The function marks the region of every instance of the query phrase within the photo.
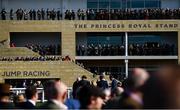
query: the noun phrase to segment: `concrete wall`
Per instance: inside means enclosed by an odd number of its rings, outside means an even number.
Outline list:
[[[73,58],[75,57],[76,39],[76,32],[178,32],[180,29],[180,22],[177,20],[142,20],[137,21],[131,20],[126,20],[120,21],[116,20],[112,21],[107,20],[99,21],[78,21],[80,20],[70,21],[65,20],[59,21],[32,21],[11,21],[5,20],[7,21],[0,21],[0,41],[2,41],[5,39],[10,39],[10,32],[61,32],[61,36],[62,36],[61,40],[62,44],[62,55],[64,56],[68,55],[72,57]],[[101,25],[109,25],[109,27],[108,28],[98,27]],[[152,25],[149,27],[144,27],[141,25],[149,25],[147,24]],[[177,25],[174,27],[167,27],[167,25]],[[4,47],[8,47],[8,42]],[[81,27],[83,26],[85,25],[85,28]],[[125,25],[121,27],[120,25]],[[98,25],[99,26],[94,26],[94,25]],[[132,28],[131,24],[132,25],[134,26]],[[78,25],[77,27],[74,25]],[[116,25],[118,25],[118,29],[117,27]],[[81,25],[80,27],[78,26]],[[83,36],[85,35],[80,35]]]

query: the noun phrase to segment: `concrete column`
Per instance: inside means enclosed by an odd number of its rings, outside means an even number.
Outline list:
[[[125,32],[125,55],[127,58],[128,54],[128,34],[129,33]]]
[[[71,32],[67,31],[63,31],[62,34],[62,38],[61,36],[62,40],[61,38],[62,47],[61,45],[62,49],[62,56],[66,56],[69,55],[72,59],[76,59],[75,58],[76,49],[75,51],[76,46],[76,42],[75,44],[76,39],[75,41],[76,35],[74,31]]]
[[[129,78],[128,77],[128,60],[126,58],[125,63],[125,79]]]
[[[128,58],[128,34],[129,33],[125,32],[125,58],[126,56],[125,63],[125,78],[128,78],[128,61],[127,56]]]

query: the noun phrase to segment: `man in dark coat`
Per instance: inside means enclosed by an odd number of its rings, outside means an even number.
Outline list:
[[[99,79],[100,77],[100,81],[97,81],[97,87],[102,88],[100,89],[104,89],[103,90],[108,88],[108,82],[105,80],[104,75],[100,75]]]
[[[113,91],[117,86],[118,82],[114,77],[113,75],[110,75],[110,80],[112,81],[111,84],[111,90]]]
[[[4,8],[3,10],[2,8],[1,15],[2,20],[6,20],[6,13],[7,13]]]
[[[27,100],[27,101],[20,104],[20,108],[23,109],[35,109],[36,103],[36,102],[38,99],[38,95],[37,90],[35,86],[32,86],[28,87],[25,91],[26,96]]]
[[[90,85],[90,81],[88,81],[86,76],[84,74],[81,78],[81,81],[79,81],[78,86],[78,87],[82,87],[85,86]]]

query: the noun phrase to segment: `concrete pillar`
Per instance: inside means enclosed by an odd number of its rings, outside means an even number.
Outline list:
[[[125,32],[125,57],[126,55],[125,64],[125,78],[128,78],[128,68],[129,70],[128,65],[128,58],[127,60],[128,54],[128,34],[129,33]]]
[[[75,51],[76,48],[76,39],[75,41],[76,35],[74,31],[70,32],[71,31],[63,31],[62,34],[62,38],[61,36],[62,40],[61,38],[62,48],[62,56],[66,56],[69,55],[72,59],[76,59],[75,58],[76,49]]]

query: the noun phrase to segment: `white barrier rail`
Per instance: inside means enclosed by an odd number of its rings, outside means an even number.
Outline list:
[[[10,88],[10,90],[13,94],[17,95],[21,94],[25,94],[25,92],[26,88]],[[46,101],[45,97],[44,88],[37,88],[38,92],[38,94],[41,94],[41,98],[40,96],[41,99],[37,101],[41,102],[45,102]],[[67,95],[68,98],[72,98],[72,87],[69,87],[67,90],[68,94]]]

